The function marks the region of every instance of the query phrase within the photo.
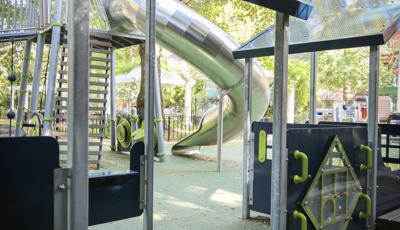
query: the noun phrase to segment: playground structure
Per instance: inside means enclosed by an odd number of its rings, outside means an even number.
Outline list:
[[[346,1],[336,2],[327,0],[314,2],[315,6],[299,1],[288,1],[285,6],[277,1],[247,1],[277,11],[276,24],[268,28],[233,52],[236,59],[244,58],[250,64],[255,57],[275,55],[274,98],[274,108],[273,123],[250,122],[251,113],[248,106],[251,99],[251,85],[246,83],[246,94],[244,127],[243,178],[243,218],[248,218],[251,210],[271,214],[271,229],[399,229],[399,222],[396,217],[399,211],[399,198],[396,192],[399,188],[397,172],[392,172],[384,163],[399,164],[398,151],[400,146],[397,139],[399,127],[392,124],[378,125],[379,83],[379,46],[385,44],[399,29],[399,16],[400,6],[398,1]],[[364,100],[367,123],[325,123],[315,124],[316,120],[315,94],[316,90],[316,51],[370,46],[370,66],[368,100]],[[289,53],[303,53],[311,51],[310,114],[311,125],[287,125],[287,95],[288,57]],[[245,76],[246,81],[251,83],[252,71],[249,64]],[[268,142],[268,137],[272,134],[272,144]],[[289,19],[289,15],[297,17]]]
[[[58,141],[58,146],[50,138],[15,138],[5,139],[3,143],[7,150],[20,153],[23,159],[26,154],[26,149],[46,155],[52,155],[52,161],[32,162],[47,169],[44,173],[49,180],[41,181],[46,184],[43,189],[49,188],[50,179],[49,174],[53,169],[56,175],[53,179],[56,186],[54,192],[42,191],[48,201],[42,208],[48,210],[41,229],[65,229],[68,225],[73,229],[82,229],[89,225],[107,222],[139,215],[145,210],[146,215],[145,228],[152,229],[152,178],[154,149],[148,146],[153,146],[153,128],[141,128],[142,136],[152,136],[151,140],[144,138],[145,151],[131,141],[124,148],[131,151],[131,164],[135,165],[128,174],[101,173],[88,175],[87,166],[99,169],[102,152],[106,114],[105,113],[106,103],[111,102],[111,127],[112,145],[116,146],[117,142],[132,138],[124,124],[116,125],[115,102],[115,49],[147,42],[147,57],[153,57],[154,47],[154,36],[145,27],[145,7],[143,1],[84,1],[80,2],[40,0],[37,5],[33,0],[25,1],[3,1],[1,19],[1,42],[11,42],[14,52],[14,41],[25,41],[23,70],[20,79],[15,136],[54,136]],[[164,4],[159,5],[156,19],[160,21],[168,14],[171,20],[165,30],[160,31],[159,42],[211,76],[213,81],[221,88],[221,98],[218,113],[219,125],[224,115],[227,119],[225,127],[219,126],[219,142],[222,143],[222,134],[226,132],[225,139],[233,137],[241,128],[238,124],[243,92],[241,91],[244,62],[233,60],[231,52],[238,45],[225,33],[207,20],[175,1],[168,1],[168,7]],[[104,208],[108,207],[107,195],[92,183],[99,183],[101,187],[110,192],[122,185],[121,194],[137,194],[128,198],[138,205],[127,208],[121,207],[122,211],[110,215],[92,214],[93,203],[99,203]],[[154,98],[159,98],[156,78],[147,58],[149,82],[147,82],[145,127],[152,127],[155,119],[157,131],[162,138],[162,126],[159,120],[153,117],[160,117],[160,106],[154,106]],[[204,116],[199,129],[193,136],[186,138],[185,148],[195,145],[215,144],[217,114],[215,109]],[[256,116],[261,117],[268,104],[268,83],[262,80],[263,71],[255,64],[257,72],[255,79],[257,87],[256,96],[262,99],[254,107]],[[48,62],[48,70],[45,74],[46,80],[45,106],[39,110],[38,105],[43,52],[46,43],[50,44]],[[37,46],[30,102],[26,105],[28,83],[29,61],[32,45],[36,40]],[[22,213],[12,212],[10,220],[7,224],[11,226],[24,227],[15,222],[16,217],[29,220],[29,212]],[[178,26],[188,17],[192,17],[192,23],[185,28]],[[112,195],[118,197],[116,203],[129,201],[117,192]],[[222,105],[222,98],[225,94],[230,96],[230,102]],[[12,107],[8,113],[10,121],[16,116]],[[12,66],[9,81],[17,80]],[[26,141],[26,147],[21,149],[15,147]],[[83,194],[88,194],[89,206],[85,197],[78,199]],[[9,192],[17,191],[19,186],[10,188]],[[43,150],[43,145],[53,146],[47,150]],[[61,204],[55,204],[59,196],[62,200]],[[146,157],[136,157],[146,151]],[[10,165],[17,166],[17,158]],[[71,181],[71,186],[66,186],[66,180]],[[158,147],[164,143],[158,138]],[[121,180],[134,182],[121,184]],[[59,164],[66,165],[68,168],[60,168]],[[80,41],[88,40],[88,46]],[[39,182],[43,174],[37,174]],[[109,89],[111,99],[107,99]],[[131,9],[122,12],[118,9]],[[31,225],[27,220],[24,226]],[[68,202],[71,208],[66,210]],[[27,200],[21,200],[22,205]],[[49,207],[58,206],[54,209]]]
[[[163,2],[157,6],[160,13],[157,17],[155,0],[148,0],[145,8],[143,2],[108,0],[94,4],[108,17],[111,33],[102,34],[98,29],[89,29],[90,5],[88,1],[75,1],[69,0],[65,26],[61,23],[63,8],[62,1],[56,1],[54,9],[38,15],[49,15],[54,11],[54,22],[43,20],[51,16],[41,17],[52,36],[48,85],[56,85],[57,53],[62,33],[66,33],[67,64],[63,58],[63,74],[62,84],[68,83],[68,89],[59,88],[57,97],[47,94],[43,128],[41,135],[52,134],[53,113],[67,117],[67,125],[57,128],[67,128],[68,157],[67,168],[60,168],[59,143],[48,137],[17,137],[0,139],[1,146],[8,154],[2,154],[2,161],[8,163],[0,174],[8,186],[2,193],[3,207],[9,211],[3,222],[8,228],[27,229],[33,226],[43,229],[86,229],[90,225],[144,215],[144,229],[153,229],[154,135],[153,121],[157,114],[155,103],[157,96],[155,66],[155,52],[156,30],[161,41],[183,57],[199,49],[190,50],[191,41],[210,41],[218,46],[199,46],[205,49],[213,47],[206,56],[194,55],[200,60],[191,60],[200,70],[202,61],[210,66],[217,62],[229,67],[225,70],[236,79],[216,77],[215,81],[230,97],[232,102],[224,106],[220,103],[218,115],[205,116],[199,131],[175,145],[176,153],[186,152],[195,146],[210,143],[212,134],[219,130],[218,143],[222,144],[223,138],[227,139],[242,126],[229,124],[243,118],[244,137],[243,166],[243,218],[249,218],[250,209],[270,214],[272,230],[291,229],[398,229],[398,220],[389,217],[397,214],[400,201],[398,175],[385,167],[382,162],[400,164],[400,158],[393,153],[400,148],[396,139],[399,134],[398,124],[378,125],[379,45],[383,44],[398,30],[400,5],[397,1],[376,1],[372,4],[361,1],[343,1],[341,6],[326,1],[316,2],[316,6],[295,0],[282,4],[278,1],[250,1],[279,11],[276,24],[233,52],[234,58],[246,58],[245,63],[229,60],[232,42],[220,43],[226,36],[210,25],[210,31],[204,38],[193,36],[208,22],[171,0]],[[130,172],[121,174],[99,172],[88,175],[90,137],[88,132],[91,104],[90,100],[91,90],[91,74],[113,75],[111,47],[135,44],[146,41],[146,87],[144,143],[138,142],[132,146]],[[286,121],[287,95],[287,61],[289,52],[314,52],[322,50],[354,47],[371,46],[368,111],[368,124],[330,123],[315,124],[315,78],[316,58],[312,54],[311,107],[310,125],[288,125]],[[267,88],[253,59],[258,56],[275,54],[274,109],[274,123],[254,122],[268,103]],[[27,40],[26,58],[33,38],[46,34],[39,30],[30,28],[14,30],[3,34],[5,43],[17,39]],[[106,63],[99,69],[106,72],[90,72],[92,60]],[[23,104],[18,106],[17,121],[17,133],[22,127]],[[321,19],[332,10],[339,12],[333,23]],[[342,33],[342,28],[336,26],[339,20],[355,22],[347,24],[349,33]],[[223,110],[227,114],[243,112],[240,116],[227,116],[226,127],[222,126]],[[58,97],[67,98],[68,105],[59,101],[55,108],[49,108]],[[188,46],[180,50],[171,44],[181,36],[179,42]],[[27,66],[25,65],[20,85],[26,87]],[[184,26],[184,16],[193,16],[190,26]],[[38,9],[49,8],[50,1],[42,1]],[[369,28],[353,37],[355,28]],[[147,35],[141,39],[132,36],[140,31]],[[289,26],[289,15],[310,21],[291,20]],[[182,33],[193,27],[197,28],[193,34]],[[28,181],[20,171],[32,173]],[[20,12],[9,5],[8,12]],[[273,144],[267,142],[273,133]],[[315,23],[322,26],[315,32]],[[222,55],[214,54],[215,50],[221,51]],[[244,98],[240,86],[244,84]],[[98,93],[104,97],[106,89]],[[27,96],[22,90],[20,98]],[[364,20],[354,20],[356,15]],[[8,79],[15,79],[12,72]],[[97,55],[88,56],[91,51]],[[237,76],[242,71],[244,76]]]

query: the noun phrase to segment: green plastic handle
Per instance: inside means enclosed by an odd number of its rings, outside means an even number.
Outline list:
[[[264,163],[266,160],[266,156],[267,148],[266,150],[267,142],[267,135],[266,131],[262,130],[259,133],[259,138],[258,155],[258,159],[260,163]]]
[[[371,217],[372,209],[372,204],[371,200],[369,196],[365,194],[361,194],[359,198],[360,199],[364,199],[366,203],[366,212],[364,213],[365,212],[360,212],[359,214],[359,218],[361,219],[365,219],[369,217],[370,215]]]
[[[294,183],[296,184],[304,182],[308,179],[308,158],[306,154],[297,150],[294,153],[295,160],[296,159],[301,158],[302,162],[302,174],[301,176],[295,175],[294,178]]]
[[[299,219],[301,223],[301,230],[307,230],[307,220],[306,216],[302,213],[296,210],[293,213],[293,218],[295,219]]]
[[[372,158],[373,158],[372,154],[372,150],[369,146],[363,145],[361,145],[359,149],[367,154],[367,164],[365,165],[366,164],[361,164],[360,166],[360,170],[365,170],[372,169]]]

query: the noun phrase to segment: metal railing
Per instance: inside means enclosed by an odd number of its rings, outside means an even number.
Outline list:
[[[2,0],[1,5],[1,10],[0,29],[2,33],[7,32],[17,32],[23,30],[36,28],[38,21],[34,19],[37,18],[39,12],[38,8],[38,4],[33,0]],[[42,7],[41,11],[44,9]]]
[[[66,23],[67,17],[68,0],[1,0],[0,25],[0,35],[4,35],[17,34],[29,32],[34,32],[39,29],[43,29],[48,27],[54,23]],[[89,0],[91,13],[90,22],[90,29],[97,31],[109,31],[110,28],[106,13],[100,0]],[[62,22],[53,22],[54,18],[54,6],[56,1],[61,1],[63,11]]]

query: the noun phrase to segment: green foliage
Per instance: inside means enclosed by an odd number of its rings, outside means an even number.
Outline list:
[[[164,102],[164,108],[183,108],[184,106],[184,87],[180,86],[164,86],[166,87],[162,87],[162,90]]]
[[[192,95],[204,96],[206,95],[205,80],[203,80],[197,79],[193,87],[192,88]]]
[[[134,82],[131,83],[121,84],[117,86],[117,101],[121,102],[125,102],[129,104],[134,101],[135,101],[138,91],[138,87],[136,83]]]
[[[330,51],[319,53],[318,62],[318,73],[319,83],[318,88],[327,90],[332,93],[337,92],[341,93],[344,101],[351,100],[353,95],[358,92],[362,92],[367,90],[367,81],[369,69],[369,53],[367,48],[358,48],[354,49],[350,49]]]
[[[137,49],[137,46],[132,46],[134,47],[130,47],[119,49],[116,52],[116,75],[128,73],[129,72],[134,68],[140,65],[140,60]]]

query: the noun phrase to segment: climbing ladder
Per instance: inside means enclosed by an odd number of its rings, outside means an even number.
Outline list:
[[[111,76],[112,52],[111,35],[107,34],[91,32],[90,36],[89,65],[90,63],[89,84],[89,168],[99,169],[103,147],[103,143],[106,115],[106,109],[109,80]],[[68,76],[67,78],[68,60],[67,35],[64,36],[60,62],[60,68],[57,81],[58,85],[56,92],[55,105],[55,111],[53,129],[53,134],[58,140],[60,145],[61,161],[66,162],[67,138],[67,114],[68,92]]]

